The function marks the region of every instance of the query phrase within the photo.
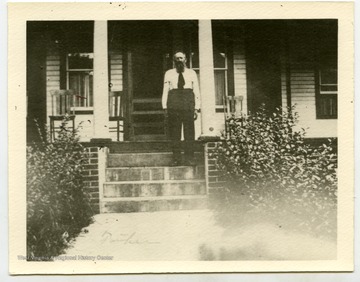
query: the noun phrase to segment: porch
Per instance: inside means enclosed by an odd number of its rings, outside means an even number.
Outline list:
[[[195,133],[198,144],[198,153],[202,172],[198,175],[198,168],[182,168],[181,180],[185,180],[187,173],[200,178],[206,187],[187,185],[192,193],[203,195],[218,191],[221,187],[213,161],[207,158],[207,153],[215,144],[224,129],[225,118],[232,111],[245,114],[254,112],[264,102],[269,110],[296,104],[300,117],[299,127],[308,128],[308,138],[337,137],[337,22],[330,20],[284,21],[276,20],[238,20],[120,21],[90,21],[28,22],[27,39],[27,137],[29,143],[39,141],[34,119],[41,125],[48,125],[55,108],[51,93],[61,89],[72,90],[76,93],[68,109],[73,115],[81,140],[91,154],[87,170],[87,186],[92,195],[97,212],[102,209],[103,187],[111,186],[114,193],[123,189],[139,192],[143,188],[115,188],[129,183],[111,185],[106,177],[107,171],[116,170],[121,174],[122,168],[129,168],[128,164],[110,167],[107,160],[124,159],[131,155],[131,162],[139,156],[140,160],[124,182],[132,180],[135,174],[154,175],[155,168],[139,169],[154,166],[159,160],[160,172],[170,180],[174,176],[168,162],[171,150],[168,141],[167,124],[161,105],[164,72],[173,67],[172,56],[179,49],[186,53],[189,67],[197,72],[200,84],[201,102],[201,113],[195,123]],[[242,102],[230,110],[229,100]],[[165,188],[158,188],[158,194],[163,194]],[[140,178],[137,181],[154,181]],[[144,158],[143,154],[149,154],[150,158]],[[158,206],[150,209],[162,209]]]
[[[33,118],[37,118],[40,124],[49,124],[49,118],[57,109],[51,93],[60,89],[72,89],[75,94],[68,111],[74,114],[76,126],[81,124],[79,131],[82,142],[100,139],[118,141],[144,141],[167,140],[166,122],[161,105],[163,77],[166,70],[173,67],[172,55],[175,50],[182,49],[187,51],[189,67],[204,74],[199,78],[202,92],[201,114],[195,125],[196,129],[196,138],[220,136],[219,126],[224,123],[223,116],[210,122],[216,113],[213,52],[212,35],[211,21],[139,21],[135,23],[131,21],[97,21],[93,22],[59,22],[29,23],[28,106],[29,137],[34,130],[31,125]],[[226,79],[226,70],[221,70],[219,80],[221,91],[220,101],[225,97]],[[46,79],[37,84],[30,77],[35,75]],[[220,64],[226,64],[226,57],[224,51],[222,56]],[[37,67],[38,63],[44,64],[40,72]],[[112,93],[116,93],[118,99],[112,99]],[[45,52],[39,53],[38,48],[43,48]],[[221,102],[217,107],[223,108]]]
[[[27,122],[28,142],[36,140],[36,130],[33,120],[37,119],[40,125],[49,124],[49,117],[52,113],[51,91],[61,89],[73,89],[76,94],[71,108],[76,116],[76,125],[81,124],[80,136],[83,142],[101,138],[116,141],[167,140],[166,125],[161,105],[164,72],[173,67],[172,54],[179,49],[186,53],[189,67],[198,73],[201,91],[201,113],[195,124],[197,138],[219,136],[224,128],[224,114],[228,97],[242,97],[241,111],[245,113],[254,112],[260,104],[265,103],[269,108],[284,107],[296,104],[300,117],[299,127],[309,128],[309,137],[336,137],[337,99],[337,22],[329,20],[286,21],[274,20],[249,21],[243,20],[193,20],[159,21],[75,21],[28,22],[27,61],[27,99],[28,103]],[[117,126],[117,121],[111,117],[122,116],[120,135],[109,129]],[[121,93],[122,100],[115,106],[110,98],[110,93]]]

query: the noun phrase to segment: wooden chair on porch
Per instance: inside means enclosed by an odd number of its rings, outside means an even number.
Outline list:
[[[235,116],[235,118],[240,118],[242,114],[243,106],[243,96],[227,96],[226,106],[227,114],[228,117],[233,116]]]
[[[116,132],[117,134],[117,141],[120,141],[120,133],[124,133],[124,127],[125,120],[124,111],[125,99],[124,94],[126,94],[122,91],[110,91],[109,94],[109,121],[112,122],[116,122],[116,126],[111,126],[110,124],[109,128],[110,132]]]
[[[231,118],[229,117],[235,118],[236,121],[241,123],[242,125],[243,119],[243,115],[242,117],[243,109],[243,96],[228,96],[227,95],[226,100],[225,119]],[[227,127],[227,122],[225,122],[225,130],[228,137],[230,133]]]
[[[50,90],[51,100],[51,115],[49,116],[50,122],[50,137],[52,141],[55,139],[56,131],[60,129],[65,119],[71,122],[71,126],[66,127],[70,129],[74,132],[75,128],[75,115],[74,104],[75,94],[73,90]]]

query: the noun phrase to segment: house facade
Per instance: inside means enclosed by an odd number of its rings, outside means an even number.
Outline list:
[[[164,72],[173,67],[172,56],[176,51],[181,50],[186,53],[188,66],[197,72],[200,84],[201,100],[201,113],[195,123],[196,139],[202,140],[203,149],[198,170],[192,170],[193,176],[203,169],[205,187],[193,185],[186,197],[195,194],[207,195],[221,186],[213,164],[206,154],[224,130],[228,97],[239,97],[236,112],[253,113],[262,103],[269,109],[294,105],[299,115],[299,127],[306,129],[308,139],[337,137],[337,64],[338,28],[336,20],[165,20],[120,21],[35,21],[27,23],[27,130],[28,142],[37,142],[35,119],[41,124],[49,124],[55,106],[51,94],[53,90],[72,89],[76,93],[71,108],[75,116],[75,125],[81,124],[79,135],[93,157],[89,162],[87,183],[93,196],[93,202],[100,212],[123,211],[113,203],[119,202],[121,197],[129,198],[135,195],[123,193],[123,189],[109,183],[111,179],[128,181],[135,180],[137,173],[151,175],[137,180],[152,184],[156,182],[154,170],[136,172],[128,179],[124,179],[109,168],[136,167],[131,161],[136,153],[146,154],[156,147],[166,153],[167,133],[166,122],[161,105]],[[128,210],[160,210],[159,206],[172,204],[133,204],[129,199]],[[121,107],[121,132],[117,132],[118,125],[116,120],[110,118]],[[121,93],[122,100],[114,105],[109,97],[112,92]],[[122,160],[130,158],[126,164],[121,165],[113,154],[123,153]],[[158,167],[167,167],[166,162],[151,155]],[[114,197],[109,204],[101,201],[107,197]],[[172,182],[176,173],[167,171]],[[111,192],[104,192],[106,185],[110,188]],[[167,198],[177,196],[170,193]]]

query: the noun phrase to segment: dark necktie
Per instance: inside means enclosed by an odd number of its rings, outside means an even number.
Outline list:
[[[179,73],[178,82],[178,89],[184,89],[185,82],[182,72]]]

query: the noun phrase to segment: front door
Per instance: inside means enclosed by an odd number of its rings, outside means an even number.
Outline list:
[[[168,69],[172,67],[171,52],[171,36],[170,29],[164,21],[145,21],[141,22],[137,21],[135,26],[133,26],[127,35],[128,41],[127,56],[129,100],[130,140],[136,141],[147,140],[165,140],[167,139],[165,118],[161,103],[164,73]]]

